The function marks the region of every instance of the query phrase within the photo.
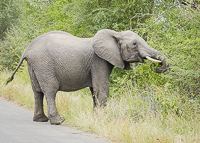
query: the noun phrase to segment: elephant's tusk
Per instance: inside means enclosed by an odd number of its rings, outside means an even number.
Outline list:
[[[161,63],[162,61],[154,59],[148,56],[145,57],[145,58],[153,62],[156,62]]]

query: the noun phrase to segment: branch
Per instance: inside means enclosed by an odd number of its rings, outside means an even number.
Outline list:
[[[179,31],[193,36],[198,37],[200,38],[200,36],[195,34],[190,33],[186,31],[181,31],[181,30]]]
[[[200,14],[200,12],[189,7],[185,5],[182,5],[183,7],[195,13],[196,13],[196,12]],[[200,17],[199,14],[198,16]]]
[[[194,2],[183,1],[185,0],[179,0],[179,3],[183,5],[192,5],[190,6],[196,9],[200,9],[200,5],[199,7],[198,4],[193,1]]]
[[[179,5],[180,4],[176,4],[170,7],[166,10],[160,14],[159,14],[158,18],[155,19],[155,21],[156,21],[161,17],[168,11],[173,8]]]
[[[200,24],[200,22],[194,19],[193,20],[193,15],[187,16],[183,11],[180,6],[180,10],[182,14],[182,15],[185,19],[189,19],[190,20]]]
[[[140,13],[136,13],[135,16],[134,15],[131,19],[130,17],[131,20],[135,18],[136,17],[143,17],[149,15],[147,16],[152,15],[150,16],[154,15],[158,15],[159,14],[155,14],[145,13],[147,14]]]
[[[179,5],[177,4],[174,5],[170,7],[166,10],[160,14],[152,14],[148,13],[144,14],[140,13],[136,13],[131,19],[130,17],[130,21],[135,18],[138,17],[142,17],[148,15],[154,15],[159,16],[154,20],[156,21],[147,27],[143,28],[132,29],[130,30],[135,30],[136,31],[140,29],[146,29],[150,27],[155,24],[158,20],[159,19],[164,16],[162,15],[164,14],[171,9]],[[130,26],[131,28],[131,25]]]

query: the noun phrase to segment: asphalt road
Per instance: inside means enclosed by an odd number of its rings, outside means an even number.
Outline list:
[[[0,97],[0,143],[110,143],[104,139],[100,138],[95,135],[85,132],[74,129],[65,125],[52,125],[48,122],[43,123],[39,122],[32,122],[33,112],[18,106],[11,102],[4,100]]]

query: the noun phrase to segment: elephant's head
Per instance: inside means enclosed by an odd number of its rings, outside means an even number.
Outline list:
[[[154,62],[158,62],[162,63],[162,66],[156,70],[157,73],[161,73],[166,71],[168,67],[166,63],[166,56],[160,52],[158,50],[154,49],[147,44],[145,40],[135,33],[131,31],[126,31],[118,32],[111,30],[107,29],[103,29],[99,31],[98,31],[94,37],[93,36],[93,40],[92,44],[96,54],[110,63],[115,66],[124,69],[129,69],[130,67],[129,63],[138,62],[142,62],[145,60],[143,59],[148,59]]]

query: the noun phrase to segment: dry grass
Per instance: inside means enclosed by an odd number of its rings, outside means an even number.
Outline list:
[[[115,142],[140,143],[148,142],[151,143],[190,143],[194,142],[196,143],[200,142],[200,128],[199,115],[190,117],[186,120],[185,118],[179,117],[172,113],[167,114],[169,115],[164,116],[158,113],[155,117],[148,103],[143,100],[137,94],[137,89],[135,89],[135,96],[132,95],[131,90],[123,91],[123,93],[117,93],[120,94],[124,94],[121,98],[117,99],[113,98],[109,99],[107,107],[103,109],[99,109],[94,115],[93,110],[92,98],[88,89],[84,89],[76,92],[67,93],[59,92],[56,99],[58,111],[66,119],[65,124],[68,124],[82,130],[91,132]],[[29,109],[33,109],[34,103],[33,95],[30,83],[24,79],[28,78],[28,74],[17,74],[13,82],[9,83],[9,85],[5,86],[5,82],[11,73],[3,72],[0,75],[0,96],[12,101],[16,102],[20,105],[25,107]]]
[[[25,106],[24,107],[29,109],[33,109],[34,105],[34,98],[32,90],[31,85],[24,82],[23,78],[21,78],[17,77],[17,76],[21,76],[18,74],[16,75],[16,78],[17,79],[7,85],[6,87],[6,82],[8,78],[11,74],[10,72],[9,75],[7,71],[0,73],[0,96],[8,100],[14,101],[15,102],[21,106]]]

